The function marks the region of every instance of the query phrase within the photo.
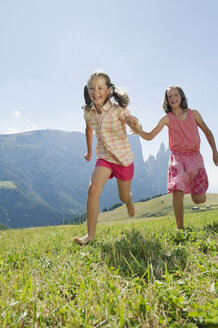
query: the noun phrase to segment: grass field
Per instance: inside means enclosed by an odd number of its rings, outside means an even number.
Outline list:
[[[144,202],[138,202],[135,204],[136,210],[136,214],[133,221],[143,218],[151,218],[152,221],[156,217],[174,217],[174,214],[172,206],[172,194],[168,194],[160,197],[152,198],[154,199]],[[99,222],[110,222],[126,220],[130,220],[125,209],[125,205],[124,205],[112,211],[113,214],[111,216],[111,212],[100,213],[99,218]],[[218,194],[207,194],[207,200],[205,204],[198,205],[199,207],[198,213],[205,213],[209,211],[218,210]],[[196,206],[192,201],[190,195],[185,195],[184,200],[184,210],[185,214],[195,213],[195,211],[191,209]]]
[[[136,204],[136,219],[126,220],[126,209],[121,207],[111,212],[101,213],[97,229],[96,240],[86,246],[81,247],[73,242],[73,236],[86,233],[86,224],[78,226],[62,226],[0,231],[0,327],[82,327],[188,327],[218,327],[217,271],[217,254],[218,210],[216,206],[216,195],[212,195],[210,201],[211,209],[203,207],[196,211],[191,210],[186,199],[185,231],[176,231],[175,221],[170,206],[171,199],[167,195],[162,199],[154,199],[149,202]],[[146,213],[151,213],[155,207],[160,216],[155,218]]]

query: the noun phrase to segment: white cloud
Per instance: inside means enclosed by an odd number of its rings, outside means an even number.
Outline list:
[[[15,118],[19,118],[21,116],[21,112],[19,110],[15,110],[13,113],[13,115]]]
[[[8,128],[6,132],[4,133],[8,134],[12,134],[19,133],[19,130],[16,128]]]

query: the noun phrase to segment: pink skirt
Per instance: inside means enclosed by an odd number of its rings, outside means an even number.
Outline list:
[[[169,159],[168,174],[168,180],[167,187],[169,194],[175,190],[182,191],[186,194],[188,193],[193,194],[205,194],[208,187],[208,179],[206,171],[204,165],[203,158],[199,151],[191,153],[172,152]]]

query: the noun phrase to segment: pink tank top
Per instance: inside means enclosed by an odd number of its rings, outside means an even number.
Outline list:
[[[193,111],[190,109],[188,109],[187,116],[185,120],[180,120],[171,112],[168,113],[169,121],[169,146],[171,151],[186,152],[192,152],[199,151],[200,147],[200,138],[197,124],[194,117]]]

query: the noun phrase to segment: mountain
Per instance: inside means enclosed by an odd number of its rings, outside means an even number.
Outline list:
[[[95,156],[88,164],[84,159],[84,155],[86,151],[86,145],[85,134],[78,132],[68,132],[56,130],[40,130],[10,135],[0,135],[0,222],[11,228],[50,225],[61,224],[86,211],[86,203],[87,191],[90,179],[95,163]],[[129,137],[131,145],[135,155],[134,163],[135,167],[135,171],[132,186],[132,190],[134,197],[134,201],[157,194],[166,193],[166,177],[168,158],[168,152],[162,144],[156,158],[151,155],[145,163],[143,159],[141,144],[137,135]],[[100,209],[110,206],[119,201],[116,183],[116,179],[112,179],[107,182],[100,198]],[[95,139],[94,141],[93,150],[95,147]]]
[[[169,147],[166,151],[163,142],[160,147],[159,151],[155,159],[155,157],[150,155],[145,163],[146,171],[147,173],[150,178],[150,188],[149,190],[151,195],[156,195],[167,192],[166,185],[167,187],[167,181],[168,161],[170,153]]]

